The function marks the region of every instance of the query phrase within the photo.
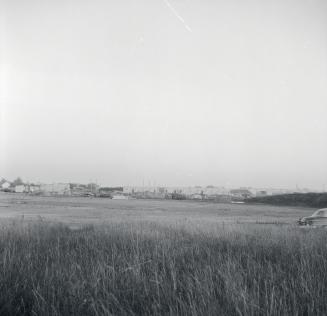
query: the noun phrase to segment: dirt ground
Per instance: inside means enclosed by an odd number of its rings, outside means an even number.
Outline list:
[[[70,225],[105,224],[111,222],[149,221],[151,222],[168,223],[187,222],[230,223],[279,224],[285,224],[290,225],[294,224],[299,217],[309,215],[313,213],[314,209],[294,207],[282,207],[262,205],[232,204],[225,204],[208,202],[194,201],[160,200],[113,200],[105,198],[73,197],[49,197],[35,196],[13,193],[4,193],[0,192],[0,221],[4,222],[9,219],[15,219],[19,220],[23,219],[28,221],[39,220],[50,222],[62,222]]]

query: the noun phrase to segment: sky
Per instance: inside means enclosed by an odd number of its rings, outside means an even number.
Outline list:
[[[181,186],[208,185],[292,188],[296,186],[322,189],[327,182],[327,1],[321,0],[150,0],[64,0],[51,1],[31,0],[0,0],[0,176],[10,179],[20,176],[26,181],[57,182],[84,182],[95,181],[103,185],[172,185]]]

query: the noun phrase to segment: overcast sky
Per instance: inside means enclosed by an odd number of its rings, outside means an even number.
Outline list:
[[[1,119],[0,176],[12,179],[20,175],[24,180],[48,182],[87,182],[91,180],[106,185],[142,185],[142,182],[160,185],[209,185],[272,187],[310,187],[320,189],[327,183],[327,2],[323,0],[123,0],[119,1],[101,0],[60,0],[52,1],[30,0],[0,0],[0,89]]]

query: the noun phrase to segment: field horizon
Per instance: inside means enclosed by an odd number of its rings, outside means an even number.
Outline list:
[[[15,219],[23,217],[27,220],[35,221],[41,218],[45,221],[68,224],[74,226],[81,226],[89,224],[95,225],[114,222],[129,221],[150,221],[162,223],[165,222],[171,223],[188,221],[190,222],[227,223],[238,223],[277,224],[292,225],[296,224],[297,219],[303,216],[311,215],[315,209],[314,208],[298,206],[278,206],[259,204],[243,204],[217,203],[209,201],[171,200],[148,200],[144,199],[140,200],[135,199],[131,200],[114,200],[106,198],[72,197],[62,197],[34,196],[23,194],[0,192],[0,219]]]

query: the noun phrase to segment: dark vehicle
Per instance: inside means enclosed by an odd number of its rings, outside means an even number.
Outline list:
[[[316,211],[310,216],[306,217],[303,217],[298,220],[298,224],[301,226],[319,226],[323,227],[326,226],[327,228],[327,208],[323,208]]]

